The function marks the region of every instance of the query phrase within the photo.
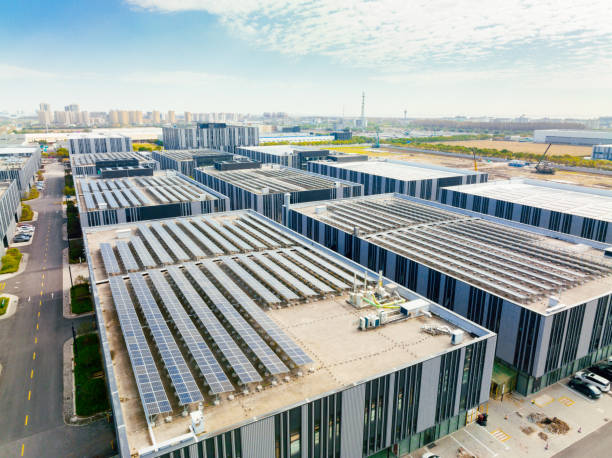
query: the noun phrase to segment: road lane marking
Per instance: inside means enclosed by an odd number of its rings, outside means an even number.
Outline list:
[[[39,323],[36,324],[36,328],[38,331],[39,327]]]
[[[38,311],[37,316],[39,319],[40,315],[40,311]]]
[[[33,360],[37,359],[36,358],[36,352],[33,352]]]
[[[40,306],[42,306],[42,300],[40,300],[39,303]]]
[[[31,390],[29,390],[28,395],[28,402],[30,400],[31,396]]]
[[[33,375],[34,373],[33,368],[31,371],[30,378],[33,379]]]
[[[26,444],[22,443],[21,450],[21,456],[24,456],[24,451],[25,445]]]
[[[502,430],[498,428],[492,432],[490,434],[494,437],[501,442],[505,442],[510,439],[511,436],[506,433]]]
[[[36,345],[37,343],[37,337],[35,337],[34,342]]]
[[[41,289],[40,295],[42,296],[43,295],[43,291]]]
[[[43,272],[42,277],[43,280],[45,276]]]
[[[496,453],[485,444],[468,431],[466,427],[462,430],[467,434],[473,439],[481,445],[495,457],[499,454]]]
[[[28,422],[28,416],[26,413],[24,426],[27,426]]]
[[[568,407],[569,407],[576,403],[571,398],[564,396],[561,397],[556,400],[563,405],[567,406]]]

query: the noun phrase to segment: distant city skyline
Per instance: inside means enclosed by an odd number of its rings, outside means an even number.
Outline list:
[[[260,113],[266,111],[284,111],[293,115],[360,116],[362,90],[366,93],[366,117],[407,117],[469,116],[587,118],[610,115],[609,97],[601,96],[612,91],[612,33],[608,0],[520,0],[481,2],[464,0],[452,3],[436,0],[410,2],[409,6],[389,0],[353,0],[339,4],[330,0],[255,0],[240,2],[201,0],[110,0],[103,2],[49,2],[34,0],[27,2],[4,2],[0,7],[0,37],[5,45],[0,70],[0,111],[34,113],[42,100],[57,108],[76,102],[89,111],[128,110],[156,111]]]

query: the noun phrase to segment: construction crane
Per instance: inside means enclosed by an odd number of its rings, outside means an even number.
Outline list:
[[[554,174],[555,170],[550,162],[544,160],[549,150],[553,143],[549,143],[543,155],[540,158],[535,168],[536,173],[543,174]]]
[[[474,165],[474,171],[478,171],[477,166],[477,159],[475,153],[475,149],[472,149]]]

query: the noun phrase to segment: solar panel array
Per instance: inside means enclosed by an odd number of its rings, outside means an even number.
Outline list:
[[[124,267],[127,271],[134,271],[139,270],[139,266],[134,257],[131,251],[127,242],[123,240],[119,240],[116,244],[117,250],[119,254],[122,263]]]
[[[137,387],[145,414],[148,419],[154,415],[171,412],[171,406],[164,389],[161,379],[145,337],[143,333],[142,328],[126,286],[122,278],[118,277],[110,277],[109,281],[111,292],[134,374]]]
[[[205,379],[212,393],[216,394],[233,391],[233,386],[225,374],[208,346],[204,341],[201,335],[185,311],[177,297],[161,272],[162,271],[149,271],[152,283],[160,296],[164,306],[172,318],[173,322],[195,361],[198,368]]]
[[[228,362],[231,367],[242,384],[247,385],[245,384],[262,381],[261,377],[247,358],[208,306],[196,291],[192,285],[178,268],[174,266],[169,266],[168,271],[183,296],[197,317],[201,325],[212,339]],[[186,264],[187,272],[192,267],[198,269],[193,264]]]
[[[186,267],[189,273],[209,298],[214,305],[252,351],[271,374],[276,374],[285,373],[290,370],[284,365],[280,359],[234,307],[211,281],[193,264],[188,264]],[[210,271],[211,266],[209,261],[204,261],[204,265]]]
[[[100,250],[105,268],[106,273],[109,275],[113,275],[121,273],[121,270],[118,263],[113,251],[112,246],[108,243],[100,243]]]
[[[154,341],[177,395],[180,405],[186,405],[203,400],[203,397],[164,319],[142,275],[138,273],[131,273],[129,278]]]

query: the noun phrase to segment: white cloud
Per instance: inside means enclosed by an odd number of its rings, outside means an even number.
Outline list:
[[[242,81],[238,77],[201,72],[185,71],[177,70],[179,71],[136,72],[127,74],[119,77],[119,80],[123,82],[143,84],[184,86],[195,86],[224,83],[236,83]]]
[[[54,78],[56,75],[52,73],[18,66],[0,64],[0,80],[11,80],[34,79],[45,79]]]
[[[345,0],[190,0],[124,0],[132,6],[158,12],[174,12],[200,10],[217,16],[230,31],[258,47],[286,54],[330,56],[342,62],[370,68],[410,68],[423,63],[461,64],[489,59],[508,49],[527,54],[533,49],[551,50],[551,56],[561,52],[581,60],[589,56],[612,55],[612,10],[609,0]]]

